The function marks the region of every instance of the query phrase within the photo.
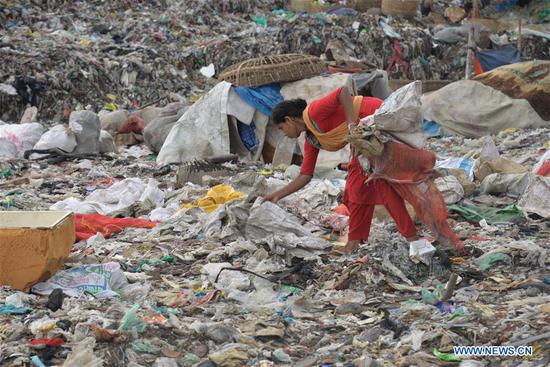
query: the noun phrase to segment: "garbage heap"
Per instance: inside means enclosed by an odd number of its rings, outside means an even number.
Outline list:
[[[41,210],[73,212],[75,243],[64,261],[27,285],[0,287],[0,365],[219,366],[412,366],[491,366],[547,366],[550,361],[549,330],[550,194],[550,127],[525,127],[530,121],[512,118],[481,119],[494,125],[485,137],[450,135],[448,120],[425,121],[424,131],[430,134],[427,147],[437,154],[437,186],[447,205],[450,226],[465,244],[466,254],[450,255],[431,245],[431,233],[419,224],[423,242],[413,246],[397,234],[396,226],[382,206],[376,210],[369,241],[351,256],[330,256],[332,246],[345,243],[349,217],[341,203],[347,172],[331,168],[317,171],[310,185],[276,204],[261,199],[296,177],[298,166],[277,167],[256,162],[190,162],[186,165],[156,165],[154,153],[143,144],[117,147],[119,153],[90,154],[90,137],[78,140],[97,116],[89,111],[75,111],[70,116],[79,151],[48,150],[25,157],[0,160],[0,207],[4,213]],[[49,256],[31,256],[38,248],[28,245],[31,237],[7,237],[14,224],[12,220],[0,222],[0,280],[13,284],[15,271],[19,278],[32,276],[32,261],[48,265]],[[485,357],[461,356],[453,347],[473,345],[530,346],[529,355]],[[8,125],[28,128],[11,132],[10,138],[21,146],[34,146],[27,139],[43,139],[33,123]],[[461,89],[477,94],[479,81],[456,82]],[[49,225],[38,220],[25,225],[38,232],[48,231]],[[515,100],[504,103],[514,109],[525,109],[529,102]],[[69,144],[71,134],[66,130],[50,134]],[[427,98],[434,94],[422,97],[432,116],[438,116]],[[439,112],[451,111],[443,105]]]
[[[90,106],[96,110],[106,105],[110,108],[137,108],[159,101],[188,99],[214,86],[198,70],[213,63],[216,75],[229,65],[254,57],[288,53],[324,55],[330,44],[336,42],[345,61],[360,61],[365,67],[389,69],[390,79],[455,80],[463,78],[468,30],[464,23],[452,23],[452,17],[434,21],[431,17],[381,17],[349,8],[350,12],[327,12],[315,13],[295,12],[283,2],[253,1],[222,2],[201,0],[182,1],[90,1],[85,2],[24,0],[0,4],[0,49],[2,64],[0,68],[1,100],[0,118],[4,120],[18,120],[27,104],[37,106],[43,119],[68,119],[68,111]],[[538,32],[523,33],[523,56],[529,59],[546,58],[549,53],[548,32],[539,28]],[[485,47],[491,44],[487,34],[495,32],[514,41],[516,22],[512,24],[496,21],[476,26],[475,38]],[[497,19],[513,11],[507,8],[489,15]]]

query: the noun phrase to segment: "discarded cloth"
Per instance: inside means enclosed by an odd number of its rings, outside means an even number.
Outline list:
[[[389,142],[385,144],[383,155],[374,158],[374,172],[368,180],[379,178],[387,180],[403,199],[412,205],[419,220],[426,225],[444,246],[453,246],[460,252],[464,245],[447,223],[447,208],[443,196],[434,181],[436,174],[434,168],[436,158],[432,152],[422,149],[413,148],[405,144],[394,142]]]
[[[454,212],[459,214],[468,221],[477,223],[485,218],[488,224],[494,224],[511,223],[524,220],[524,215],[522,211],[514,205],[511,205],[504,208],[481,207],[468,204],[452,204],[447,207],[450,212]]]
[[[118,233],[128,227],[149,228],[156,227],[157,223],[142,219],[130,218],[113,218],[97,214],[75,214],[74,218],[76,231],[76,240],[78,241],[90,238],[100,232],[105,238],[109,237],[113,234]]]

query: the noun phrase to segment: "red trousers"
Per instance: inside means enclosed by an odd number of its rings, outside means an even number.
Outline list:
[[[403,199],[398,194],[391,186],[388,182],[382,179],[376,179],[366,184],[364,183],[368,176],[363,175],[359,164],[355,156],[350,162],[344,200],[350,212],[348,240],[368,240],[375,206],[383,204],[396,223],[398,231],[406,238],[415,236],[417,232],[415,225],[408,213]]]

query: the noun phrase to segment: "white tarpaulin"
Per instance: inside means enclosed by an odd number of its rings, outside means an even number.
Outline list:
[[[424,114],[424,118],[438,123],[446,130],[468,137],[475,138],[497,133],[508,128],[523,128],[548,126],[548,122],[544,121],[531,106],[527,100],[510,98],[503,93],[476,81],[466,80],[455,82],[422,97],[422,110]]]
[[[227,111],[227,102],[231,84],[226,82],[220,82],[211,90],[184,113],[169,133],[157,157],[157,164],[162,165],[200,159],[210,156],[230,154],[230,142]]]

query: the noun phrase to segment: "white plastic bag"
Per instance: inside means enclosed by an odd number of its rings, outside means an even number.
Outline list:
[[[535,176],[526,189],[519,202],[518,203],[518,207],[527,212],[531,213],[535,213],[544,218],[550,218],[550,177]]]
[[[17,146],[11,141],[10,141],[6,139],[0,139],[0,158],[3,159],[13,159],[17,158],[18,154]]]
[[[371,119],[377,130],[382,131],[391,135],[398,140],[403,142],[413,147],[421,148],[426,144],[427,135],[422,132],[423,117],[421,110],[422,85],[420,81],[415,81],[400,88],[389,96],[383,103],[379,109],[373,115],[361,120],[361,123],[367,124]]]
[[[77,266],[67,270],[62,270],[57,273],[47,281],[34,285],[32,289],[34,293],[42,295],[49,295],[55,288],[61,288],[66,295],[73,297],[79,297],[83,296],[85,291],[92,292],[98,297],[108,297],[117,296],[116,291],[121,289],[128,285],[127,280],[118,263],[111,262],[102,264],[86,265]]]
[[[83,110],[81,111],[76,111],[72,112],[69,118],[69,125],[71,130],[75,132],[77,145],[74,151],[76,153],[99,153],[99,145],[100,131],[101,129],[99,117],[92,111]]]
[[[453,204],[461,200],[464,196],[464,190],[462,186],[456,177],[452,176],[445,176],[445,177],[436,178],[435,182],[439,191],[443,194],[444,200],[446,204]]]
[[[68,153],[72,152],[77,145],[75,133],[67,126],[63,125],[56,125],[43,134],[38,142],[34,145],[34,149],[44,150],[49,149],[60,149]]]
[[[469,178],[473,181],[474,177],[474,161],[469,158],[461,158],[451,157],[449,158],[438,159],[436,162],[435,168],[458,169],[462,169],[467,173]]]
[[[99,143],[99,152],[102,153],[109,153],[113,152],[117,153],[118,152],[113,138],[111,134],[107,131],[105,130],[101,130],[100,132]]]
[[[41,137],[44,129],[39,123],[28,123],[26,124],[8,124],[0,125],[0,140],[5,140],[9,141],[15,145],[17,149],[17,154],[21,157],[26,150],[31,150]]]

